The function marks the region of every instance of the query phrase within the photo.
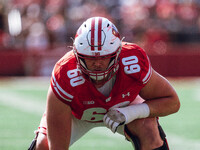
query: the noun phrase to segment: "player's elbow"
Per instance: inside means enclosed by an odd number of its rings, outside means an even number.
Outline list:
[[[175,113],[179,111],[181,105],[180,102],[179,97],[176,95],[174,95],[173,98],[173,113]]]

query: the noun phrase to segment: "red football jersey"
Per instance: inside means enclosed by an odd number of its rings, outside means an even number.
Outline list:
[[[91,82],[87,80],[81,75],[81,71],[78,69],[75,56],[72,51],[69,52],[60,59],[56,64],[52,73],[51,84],[54,93],[61,101],[70,106],[73,114],[76,118],[92,122],[101,122],[106,112],[112,107],[119,107],[126,106],[132,102],[136,97],[151,77],[151,66],[148,58],[144,50],[134,44],[130,43],[123,43],[122,50],[119,57],[120,59],[119,65],[119,69],[116,76],[116,80],[112,90],[109,96],[107,97],[100,93]]]

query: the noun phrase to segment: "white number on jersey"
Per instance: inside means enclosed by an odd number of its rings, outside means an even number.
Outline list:
[[[92,108],[86,109],[83,113],[81,120],[87,120],[85,121],[95,122],[102,121],[103,118],[106,112],[106,109],[99,107],[95,108]]]
[[[140,72],[141,69],[138,63],[138,58],[135,56],[130,56],[128,57],[122,58],[122,62],[125,67],[124,66],[124,70],[126,74],[130,74]]]
[[[80,76],[78,72],[80,70],[76,69],[72,69],[74,70],[69,70],[67,73],[67,75],[70,79],[70,83],[72,87],[74,87],[82,84],[86,81],[85,80],[82,76]]]

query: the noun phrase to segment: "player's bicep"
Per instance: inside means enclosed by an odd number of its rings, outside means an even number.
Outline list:
[[[48,92],[47,99],[47,127],[48,139],[50,143],[50,147],[51,146],[55,148],[62,147],[66,146],[65,147],[69,146],[70,139],[71,133],[71,108],[58,99],[52,90],[52,88],[50,87]]]

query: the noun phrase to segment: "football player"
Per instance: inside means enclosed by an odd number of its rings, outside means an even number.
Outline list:
[[[158,122],[158,117],[169,115],[178,111],[180,106],[179,99],[174,89],[167,80],[154,70],[151,65],[148,57],[144,50],[135,44],[131,43],[123,42],[117,29],[114,24],[107,19],[102,17],[94,17],[88,19],[81,25],[76,34],[73,45],[73,49],[64,55],[56,64],[52,72],[51,83],[48,91],[46,111],[43,116],[39,127],[36,132],[36,136],[29,149],[43,150],[47,149],[56,150],[68,150],[70,146],[91,129],[95,127],[105,126],[109,128],[113,133],[117,132],[126,137],[126,139],[132,143],[136,150],[169,150],[168,145],[163,131]]]

